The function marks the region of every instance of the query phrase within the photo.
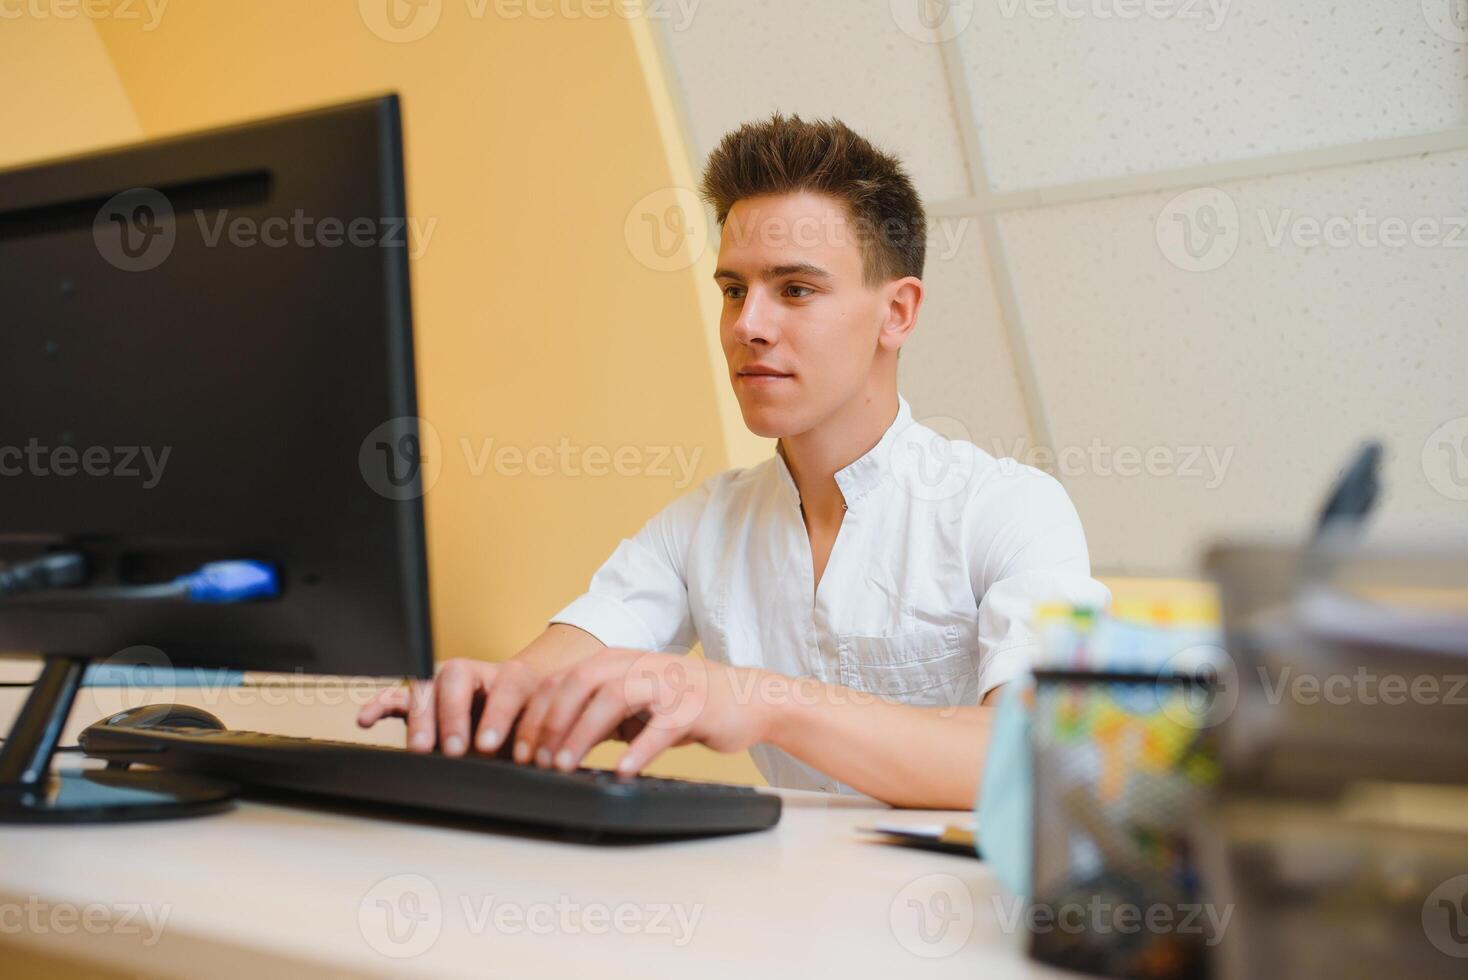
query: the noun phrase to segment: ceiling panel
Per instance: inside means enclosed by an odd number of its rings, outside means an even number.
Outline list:
[[[1402,0],[1328,4],[1310,0],[954,0],[952,24],[978,121],[991,187],[1003,192],[1430,132],[1468,123],[1468,16],[1460,29],[1449,14],[1454,0]]]
[[[1389,448],[1383,515],[1390,527],[1423,529],[1462,516],[1468,493],[1468,333],[1464,319],[1468,304],[1468,151],[1224,185],[1221,189],[1133,197],[1008,214],[1001,223],[1040,389],[1057,445],[1069,448],[1076,471],[1061,474],[1083,514],[1099,567],[1128,570],[1185,569],[1213,534],[1287,522],[1302,534],[1336,471],[1361,438],[1381,436]],[[1151,464],[1120,461],[1123,448],[1130,454],[1158,451]]]
[[[928,200],[962,197],[970,190],[940,47],[928,34],[900,26],[888,0],[701,0],[685,23],[669,19],[662,25],[688,114],[694,151],[701,162],[728,130],[778,110],[810,118],[836,116],[883,148],[904,158],[921,195]]]

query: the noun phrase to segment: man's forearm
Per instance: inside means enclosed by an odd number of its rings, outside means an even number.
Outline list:
[[[955,809],[970,809],[974,804],[980,771],[989,741],[994,708],[987,705],[955,707],[918,707],[899,704],[849,689],[766,673],[761,679],[762,710],[767,712],[767,742],[859,791],[896,806]]]

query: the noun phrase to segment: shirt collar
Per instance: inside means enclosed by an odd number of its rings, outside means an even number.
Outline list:
[[[879,486],[890,472],[889,460],[892,444],[900,433],[912,423],[911,408],[899,392],[896,417],[873,448],[863,455],[838,471],[834,475],[848,510],[861,498]],[[777,447],[776,468],[795,500],[799,503],[799,492],[782,454]]]

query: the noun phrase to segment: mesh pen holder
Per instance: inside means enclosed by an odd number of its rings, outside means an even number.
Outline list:
[[[1206,724],[1213,686],[1208,680],[1186,675],[1037,671],[1032,737],[1035,790],[1030,953],[1035,959],[1074,970],[1117,977],[1190,978],[1207,976],[1207,951],[1217,940],[1219,918],[1204,903],[1187,833],[1219,777],[1213,732]]]

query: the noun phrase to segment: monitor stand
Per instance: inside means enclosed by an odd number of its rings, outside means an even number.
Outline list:
[[[239,790],[235,785],[201,777],[148,770],[104,769],[77,769],[53,773],[50,764],[91,656],[82,655],[47,656],[42,671],[0,750],[0,823],[82,823],[171,818],[200,815],[228,808]]]

